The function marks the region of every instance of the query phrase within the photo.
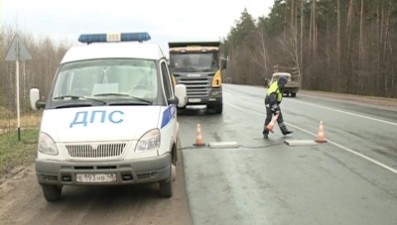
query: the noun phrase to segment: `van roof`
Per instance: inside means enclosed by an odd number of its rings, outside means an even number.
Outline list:
[[[62,59],[61,64],[74,61],[78,61],[91,59],[112,58],[136,58],[156,60],[166,58],[158,44],[152,43],[142,42],[144,43],[134,42],[115,42],[113,43],[92,43],[88,45],[75,46],[69,49]]]

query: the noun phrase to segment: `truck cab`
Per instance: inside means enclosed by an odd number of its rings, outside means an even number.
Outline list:
[[[207,109],[213,110],[216,114],[221,114],[223,110],[222,83],[222,70],[226,68],[226,59],[220,58],[219,51],[220,42],[169,42],[169,63],[175,84],[186,84],[188,101],[186,105],[206,105]]]
[[[146,32],[134,33],[82,34],[78,40],[86,45],[72,47],[66,52],[56,73],[46,101],[41,101],[39,89],[33,87],[30,91],[31,107],[35,110],[43,109],[38,144],[38,151],[35,163],[37,179],[42,188],[46,201],[58,201],[61,197],[63,185],[131,185],[141,183],[159,183],[159,192],[162,197],[172,197],[172,184],[175,179],[177,155],[176,145],[179,134],[179,125],[177,121],[176,107],[185,107],[187,100],[185,84],[173,85],[166,58],[158,44],[147,43],[151,36]]]
[[[296,97],[296,95],[299,91],[301,87],[301,78],[299,70],[297,67],[291,67],[293,66],[287,67],[282,67],[277,65],[275,66],[274,67],[274,72],[271,78],[269,83],[268,81],[268,86],[278,79],[278,78],[282,76],[287,78],[288,82],[283,89],[283,94],[289,95],[292,97]]]

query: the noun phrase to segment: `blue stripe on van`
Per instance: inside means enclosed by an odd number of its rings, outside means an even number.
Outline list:
[[[166,108],[163,113],[161,125],[161,128],[165,127],[173,118],[173,117],[176,113],[176,105],[174,104],[172,104]]]

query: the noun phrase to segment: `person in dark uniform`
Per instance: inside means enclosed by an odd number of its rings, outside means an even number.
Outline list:
[[[264,138],[268,138],[269,132],[269,131],[266,127],[271,121],[273,115],[279,114],[279,116],[277,120],[277,122],[283,135],[291,134],[292,132],[287,129],[285,123],[284,125],[283,117],[281,111],[280,106],[283,96],[283,89],[287,82],[288,82],[287,78],[281,76],[278,80],[273,82],[269,87],[267,90],[267,93],[265,98],[266,114],[266,118],[263,131],[262,133]]]

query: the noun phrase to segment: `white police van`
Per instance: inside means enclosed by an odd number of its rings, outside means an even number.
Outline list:
[[[79,41],[88,45],[74,46],[67,51],[58,68],[46,101],[41,101],[39,91],[36,87],[30,90],[31,107],[35,110],[44,109],[38,142],[38,155],[35,163],[37,178],[47,201],[55,201],[60,199],[63,185],[122,185],[153,182],[158,182],[161,196],[172,197],[172,184],[175,179],[175,168],[177,157],[178,125],[175,107],[184,107],[186,103],[186,87],[181,84],[173,85],[166,58],[158,44],[146,42],[151,38],[147,32],[135,33],[84,34],[79,37]]]

